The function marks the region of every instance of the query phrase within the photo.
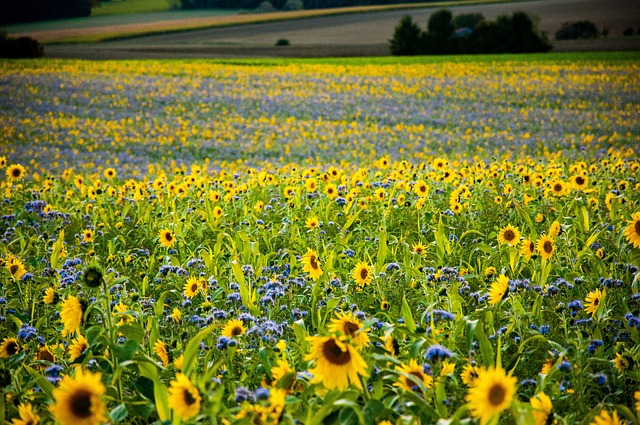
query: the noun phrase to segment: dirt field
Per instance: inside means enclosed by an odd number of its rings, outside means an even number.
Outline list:
[[[46,47],[46,56],[53,57],[99,59],[161,58],[182,58],[287,57],[361,56],[388,55],[388,43],[399,20],[404,15],[409,14],[424,28],[433,9],[410,9],[412,10],[378,12],[304,19],[299,20],[207,29],[85,45],[51,45]],[[609,29],[609,37],[595,40],[553,41],[555,51],[601,51],[640,50],[640,37],[621,38],[622,31],[629,27],[640,29],[640,0],[539,0],[501,4],[466,6],[451,8],[454,15],[464,13],[482,13],[487,19],[494,19],[499,15],[521,10],[538,17],[541,29],[547,32],[551,39],[564,21],[591,20],[600,28]],[[277,39],[288,39],[292,45],[285,47],[273,47]]]

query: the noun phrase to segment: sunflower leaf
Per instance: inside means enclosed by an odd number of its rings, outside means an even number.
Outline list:
[[[27,365],[23,365],[24,368],[35,381],[42,391],[44,393],[51,398],[53,397],[54,386],[46,378],[36,371]]]
[[[200,343],[217,327],[213,326],[208,326],[200,331],[194,337],[190,339],[186,347],[184,352],[183,367],[183,371],[186,376],[189,377],[190,373],[196,362],[197,356],[198,351],[199,353]]]
[[[413,333],[413,331],[414,333],[416,328],[412,313],[411,314],[411,309],[406,299],[407,298],[403,296],[402,307],[402,312],[405,324],[409,331]]]
[[[111,419],[112,423],[118,423],[126,419],[129,413],[124,403],[121,403],[114,408],[110,411],[109,415]]]

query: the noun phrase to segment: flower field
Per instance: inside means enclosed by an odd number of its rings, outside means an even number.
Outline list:
[[[23,424],[178,423],[317,424],[640,424],[640,67],[637,55],[523,56],[355,61],[178,61],[100,62],[56,60],[0,62],[0,392],[0,423]]]

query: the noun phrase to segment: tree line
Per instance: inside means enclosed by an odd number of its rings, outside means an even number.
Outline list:
[[[93,0],[0,0],[0,25],[3,25],[26,22],[49,20],[88,16],[91,14],[91,8],[94,3]]]
[[[181,8],[186,9],[220,8],[239,9],[253,9],[264,8],[264,3],[270,3],[273,9],[284,10],[333,8],[353,6],[382,5],[389,4],[412,3],[423,3],[425,0],[180,0]]]

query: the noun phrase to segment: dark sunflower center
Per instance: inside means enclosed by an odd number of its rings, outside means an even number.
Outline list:
[[[346,322],[344,325],[344,333],[349,336],[353,336],[359,330],[359,326],[355,323],[351,322]]]
[[[40,360],[45,360],[49,362],[53,363],[55,359],[54,358],[53,354],[48,350],[44,349],[46,350],[39,351],[38,354],[37,359]]]
[[[13,341],[11,341],[7,343],[6,348],[6,353],[10,356],[14,355],[14,354],[18,353],[19,349],[19,345],[15,342]]]
[[[426,186],[422,185],[419,188],[420,192],[425,192],[426,190]]]
[[[19,270],[19,266],[15,264],[14,264],[10,266],[10,271],[11,275],[15,275],[18,271]]]
[[[561,184],[560,185],[559,183],[554,185],[554,191],[557,192],[561,192],[563,188]]]
[[[496,384],[491,387],[488,395],[489,403],[493,406],[500,406],[504,401],[506,397],[506,392],[503,386],[499,384]]]
[[[165,239],[169,242],[171,242],[173,238],[171,234],[170,233],[166,233],[165,235]]]
[[[334,365],[341,366],[349,363],[351,359],[351,356],[348,350],[344,351],[339,347],[332,338],[323,344],[322,351],[323,357],[327,359],[328,362]]]
[[[236,326],[232,329],[231,334],[233,336],[237,336],[242,334],[242,329],[238,326]]]
[[[332,188],[328,188],[327,191],[328,194],[333,194],[333,192],[334,192]]]
[[[543,245],[543,250],[548,254],[552,253],[553,249],[553,246],[551,242],[549,241],[545,241]]]
[[[198,285],[195,283],[194,282],[191,286],[191,292],[196,292],[198,288]]]
[[[368,270],[365,268],[363,268],[360,272],[360,277],[363,281],[364,280],[368,277]]]
[[[583,185],[585,183],[585,179],[581,176],[577,176],[575,180],[578,185]]]
[[[92,405],[91,400],[91,393],[86,390],[80,390],[73,394],[70,400],[70,409],[72,414],[77,418],[83,419],[91,416],[92,413],[91,410]]]
[[[417,380],[424,381],[423,375],[420,372],[416,371],[412,371],[407,374],[415,377],[419,379]]]
[[[320,267],[318,267],[317,258],[313,255],[311,255],[309,259],[310,266],[315,270],[316,270]]]
[[[189,406],[193,405],[196,401],[196,400],[193,396],[190,391],[186,390],[184,392],[184,400],[185,404]]]
[[[634,229],[636,234],[639,235],[640,235],[640,220],[636,220],[634,224]]]
[[[600,299],[599,298],[595,298],[593,302],[594,307],[595,306],[598,306],[600,301]]]
[[[12,177],[16,178],[20,176],[21,174],[21,170],[18,168],[14,168],[12,171]]]
[[[515,234],[512,229],[507,229],[504,233],[504,239],[508,241],[511,241],[515,239]]]

